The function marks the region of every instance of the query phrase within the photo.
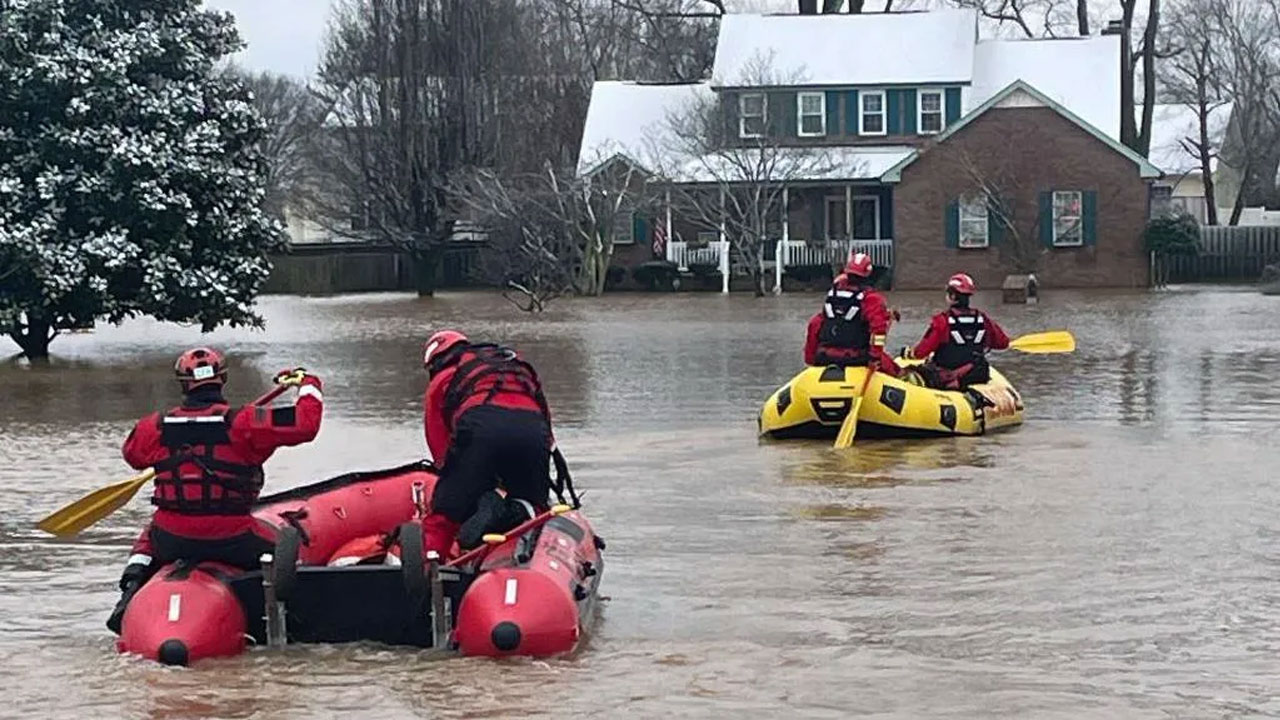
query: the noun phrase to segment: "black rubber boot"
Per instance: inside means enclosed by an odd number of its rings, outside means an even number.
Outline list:
[[[106,627],[118,636],[121,632],[123,617],[130,601],[141,586],[141,582],[135,584],[131,584],[123,591],[120,599],[106,622]]]

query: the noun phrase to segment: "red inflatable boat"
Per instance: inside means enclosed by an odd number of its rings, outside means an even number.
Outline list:
[[[373,641],[423,647],[443,644],[444,637],[464,655],[552,655],[573,651],[592,614],[602,569],[601,542],[580,512],[561,506],[500,536],[486,536],[487,544],[437,572],[435,563],[424,563],[419,515],[421,498],[430,498],[437,474],[429,463],[421,462],[383,471],[350,474],[260,499],[254,515],[281,528],[275,556],[265,570],[249,572],[216,563],[166,565],[133,597],[124,616],[118,651],[177,665],[244,652],[248,643]],[[382,550],[352,559],[355,546]]]

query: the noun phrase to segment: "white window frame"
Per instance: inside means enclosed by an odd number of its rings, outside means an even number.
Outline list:
[[[961,196],[958,201],[957,248],[962,249],[980,249],[990,247],[990,224],[991,220],[989,204],[984,196]],[[981,221],[983,227],[982,240],[980,244],[974,243],[966,244],[965,237],[965,229],[966,223],[973,225]],[[981,209],[980,213],[972,212],[975,206]]]
[[[827,134],[826,121],[826,92],[799,92],[797,96],[797,131],[799,137],[822,137]],[[816,114],[819,121],[819,130],[815,132],[806,132],[804,128],[804,120],[806,116],[812,117]],[[817,97],[819,104],[817,113],[805,113],[804,108],[804,100]]]
[[[756,92],[738,94],[739,137],[745,139],[755,139],[763,137],[767,128],[768,110],[768,94]],[[752,114],[748,116],[745,111],[745,105],[748,98],[760,98],[761,110],[759,115]],[[760,121],[761,133],[752,133],[747,131],[747,121],[749,117],[754,118],[758,117]]]
[[[615,245],[634,245],[637,241],[635,235],[635,211],[620,213],[615,220],[612,242]],[[625,235],[620,235],[618,221],[624,218],[626,219],[625,231]]]
[[[1080,247],[1084,245],[1083,206],[1083,191],[1075,190],[1067,190],[1063,191],[1053,191],[1051,201],[1052,242],[1054,247]],[[1078,240],[1060,240],[1058,231],[1059,225],[1058,198],[1065,195],[1076,195],[1079,199],[1079,215],[1074,216],[1064,215],[1062,219],[1076,218],[1077,227]]]
[[[858,123],[859,135],[874,136],[887,136],[887,100],[885,90],[864,90],[859,92],[858,103]],[[881,119],[881,130],[877,132],[868,131],[865,126],[865,120],[868,115],[878,115]],[[880,111],[868,113],[865,109],[866,98],[876,96],[880,101]]]
[[[849,237],[854,241],[880,240],[885,238],[882,237],[881,214],[881,199],[879,195],[864,195],[850,195],[847,213],[849,226],[848,229]],[[859,200],[873,200],[874,208],[875,232],[873,238],[858,238],[854,237],[854,228],[856,224],[856,219],[854,216],[854,210]]]
[[[838,240],[847,239],[852,236],[849,226],[850,213],[846,195],[842,194],[838,195],[825,195],[823,207],[824,212],[823,221],[823,239],[828,240]],[[830,206],[838,202],[843,208],[843,213],[845,228],[845,234],[837,237],[831,235],[830,221],[831,217]]]
[[[944,89],[927,88],[917,90],[917,121],[916,126],[918,135],[931,135],[940,134],[946,127],[946,94]],[[937,113],[939,120],[938,130],[924,130],[924,119],[925,113],[923,105],[924,95],[937,95],[939,99],[939,109]]]

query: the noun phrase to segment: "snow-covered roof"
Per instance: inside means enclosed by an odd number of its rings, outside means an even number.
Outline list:
[[[989,111],[1005,108],[1047,107],[1071,122],[1135,164],[1141,178],[1153,179],[1161,177],[1161,170],[1146,158],[1089,123],[1062,104],[1019,78],[964,115],[959,121],[951,125],[942,133],[934,137],[933,145],[942,145],[952,136]],[[930,145],[914,150],[901,162],[886,171],[880,179],[886,182],[896,183],[901,181],[902,171],[919,157],[930,150]]]
[[[1199,138],[1199,120],[1197,111],[1193,107],[1179,104],[1157,104],[1153,110],[1152,131],[1149,158],[1155,165],[1171,175],[1181,175],[1200,170],[1200,160],[1180,144],[1184,138]],[[1229,103],[1209,110],[1209,141],[1215,148],[1220,149],[1233,106]],[[1212,161],[1211,168],[1216,170],[1217,156]]]
[[[726,15],[721,21],[712,78],[714,86],[760,85],[760,66],[766,63],[773,85],[838,86],[913,83],[968,83],[973,73],[974,47],[977,36],[977,12],[966,9],[927,12],[880,14],[777,15],[740,14]]]
[[[802,148],[772,148],[766,151],[780,155],[769,155],[771,166],[784,169],[779,171],[788,183],[874,180],[912,154],[914,148],[910,146],[860,146],[856,147]],[[744,156],[753,157],[754,150],[741,150],[734,153],[732,160],[724,156],[710,156],[685,162],[672,179],[678,182],[693,183],[731,182],[738,175],[732,167]],[[822,152],[822,165],[804,160],[802,154]],[[796,159],[787,159],[787,153],[795,153]],[[806,167],[812,170],[802,172]]]
[[[963,113],[968,113],[1017,80],[1024,81],[1110,137],[1118,139],[1120,134],[1120,36],[1110,35],[1084,38],[1033,40],[984,40],[977,43],[973,64],[973,82],[965,101]]]
[[[598,81],[593,87],[579,152],[578,173],[586,173],[619,154],[642,166],[655,144],[662,145],[662,136],[668,129],[668,118],[709,98],[712,92],[706,83],[677,84],[647,84],[619,81]]]

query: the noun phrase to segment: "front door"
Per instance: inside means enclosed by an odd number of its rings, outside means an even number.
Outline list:
[[[880,200],[878,196],[870,195],[856,196],[852,197],[852,237],[856,240],[873,240],[880,239]]]

